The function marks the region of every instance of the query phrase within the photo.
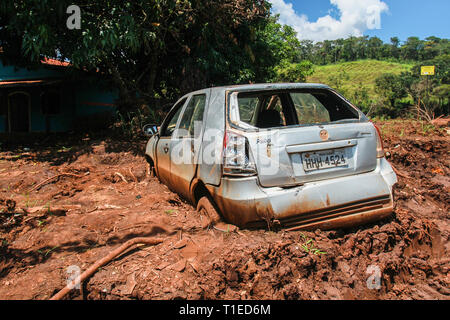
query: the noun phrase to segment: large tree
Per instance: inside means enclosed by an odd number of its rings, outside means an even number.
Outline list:
[[[269,66],[258,66],[255,52],[270,56],[255,38],[268,22],[270,4],[263,0],[226,0],[222,1],[206,0],[156,0],[144,1],[120,0],[76,1],[81,10],[81,28],[73,31],[66,27],[66,22],[70,15],[66,13],[67,7],[72,4],[72,0],[5,0],[0,3],[0,45],[5,53],[1,56],[5,63],[26,64],[37,63],[45,56],[69,60],[75,68],[90,71],[98,71],[107,75],[120,90],[122,105],[133,105],[136,97],[148,99],[162,96],[170,98],[181,93],[205,86],[263,78]],[[246,77],[241,71],[251,69],[250,75]]]

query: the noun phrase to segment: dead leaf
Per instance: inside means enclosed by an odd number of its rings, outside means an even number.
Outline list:
[[[197,257],[199,250],[199,249],[195,244],[191,243],[190,242],[187,246],[182,249],[181,250],[181,255],[186,259],[190,261],[191,261]]]
[[[181,272],[185,269],[187,260],[186,259],[182,259],[177,262],[169,267],[172,270],[176,271]]]
[[[133,291],[137,283],[135,279],[135,273],[131,273],[127,278],[127,282],[126,283],[121,290],[122,293],[128,295],[130,295]]]
[[[183,239],[175,243],[173,247],[176,249],[179,249],[184,247],[188,244],[188,240],[187,239]]]
[[[440,168],[436,168],[431,170],[433,172],[431,173],[437,174],[444,175],[444,171]]]
[[[162,270],[169,266],[170,264],[170,263],[166,261],[162,263],[161,263],[159,266],[155,267],[155,269],[160,270]]]
[[[199,268],[199,265],[197,261],[194,260],[190,262],[189,263],[194,271],[197,273],[200,273],[198,272]]]

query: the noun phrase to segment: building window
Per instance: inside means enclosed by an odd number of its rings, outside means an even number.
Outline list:
[[[55,115],[60,113],[60,109],[61,99],[60,93],[57,91],[51,90],[53,91],[47,91],[41,94],[41,110],[42,114],[47,115]]]

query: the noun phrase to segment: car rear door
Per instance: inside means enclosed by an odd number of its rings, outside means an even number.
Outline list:
[[[208,92],[206,92],[192,95],[186,105],[182,113],[181,117],[171,141],[171,164],[170,173],[171,171],[170,183],[174,191],[179,193],[189,200],[190,195],[189,192],[190,184],[195,175],[198,161],[199,149],[203,131],[203,120],[208,98]]]

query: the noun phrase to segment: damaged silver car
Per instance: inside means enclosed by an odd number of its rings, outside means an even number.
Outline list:
[[[389,216],[393,209],[392,187],[398,180],[385,157],[380,133],[362,112],[328,86],[317,84],[289,84],[257,84],[210,88],[189,93],[176,102],[159,128],[153,125],[147,126],[144,130],[151,136],[146,147],[146,157],[157,177],[171,189],[192,202],[200,212],[207,215],[212,224],[222,219],[240,227],[249,228],[276,225],[290,230],[318,228],[322,229],[343,228],[374,221]]]

